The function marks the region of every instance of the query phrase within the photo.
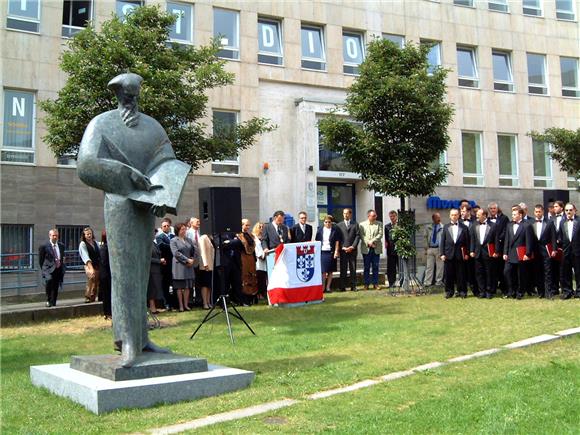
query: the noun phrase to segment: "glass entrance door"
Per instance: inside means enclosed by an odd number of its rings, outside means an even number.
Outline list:
[[[318,218],[319,226],[321,226],[325,215],[329,214],[333,216],[337,223],[343,219],[342,213],[344,208],[351,208],[353,211],[353,219],[356,220],[355,199],[355,192],[354,183],[329,183],[319,182],[317,185],[317,196]]]

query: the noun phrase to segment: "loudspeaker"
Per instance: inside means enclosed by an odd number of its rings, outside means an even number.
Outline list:
[[[201,232],[204,234],[212,234],[228,232],[239,232],[241,229],[241,189],[238,187],[211,187],[199,189],[199,206],[200,208],[199,217],[201,221]]]

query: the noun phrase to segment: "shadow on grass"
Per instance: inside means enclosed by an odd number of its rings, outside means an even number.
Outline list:
[[[271,373],[283,373],[288,371],[297,372],[307,370],[318,367],[322,367],[343,361],[350,360],[353,358],[347,355],[335,355],[337,354],[325,355],[316,355],[305,357],[300,356],[292,358],[271,359],[264,361],[253,361],[240,364],[240,368],[254,371],[258,374]]]

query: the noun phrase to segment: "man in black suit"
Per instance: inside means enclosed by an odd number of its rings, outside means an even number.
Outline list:
[[[277,246],[283,243],[290,243],[289,231],[288,228],[284,223],[285,213],[281,210],[279,210],[274,213],[272,221],[270,223],[266,224],[263,230],[264,232],[262,241],[262,245],[266,254],[270,251],[275,250]]]
[[[307,221],[307,212],[301,211],[298,215],[298,223],[290,228],[290,241],[293,243],[309,242],[312,241],[313,230],[311,225],[306,223]]]
[[[506,226],[506,236],[503,251],[503,257],[506,262],[504,273],[507,285],[509,290],[506,298],[511,296],[517,299],[522,299],[527,287],[526,269],[524,263],[528,261],[532,258],[533,250],[533,234],[531,225],[524,223],[523,218],[523,210],[518,206],[512,207],[512,221]]]
[[[575,205],[571,203],[566,203],[564,210],[567,218],[562,220],[559,231],[561,244],[563,251],[563,257],[561,267],[560,276],[562,287],[562,292],[561,299],[571,299],[574,295],[574,290],[572,284],[573,270],[576,283],[576,297],[580,297],[580,220],[576,215],[576,209]]]
[[[452,298],[455,292],[455,286],[457,287],[458,295],[463,298],[467,297],[467,284],[465,278],[465,262],[469,257],[468,253],[469,247],[469,231],[466,226],[459,222],[459,210],[455,209],[450,209],[450,222],[444,226],[439,247],[441,259],[444,263],[445,286],[446,298]]]
[[[558,248],[561,249],[561,241],[559,232],[560,228],[561,221],[565,219],[564,210],[565,205],[564,205],[563,201],[558,200],[553,203],[554,215],[550,218],[554,224],[556,230],[556,234],[558,242]],[[555,257],[551,260],[552,274],[552,281],[551,285],[552,295],[558,295],[560,291],[560,274],[561,264],[562,258]]]
[[[480,292],[477,279],[476,280],[475,266],[475,262],[474,258],[470,257],[466,263],[465,268],[466,276],[466,280],[474,295],[475,296],[479,296]],[[460,223],[463,223],[469,230],[471,227],[477,220],[472,213],[472,209],[470,204],[465,204],[460,207]]]
[[[389,217],[391,222],[385,225],[384,229],[385,239],[385,245],[387,257],[387,270],[386,274],[389,285],[390,288],[395,287],[398,262],[398,256],[395,249],[395,244],[392,235],[392,231],[393,227],[397,224],[398,216],[396,210],[391,210],[389,213]]]
[[[162,281],[162,286],[164,297],[166,310],[177,309],[177,301],[174,293],[170,293],[170,288],[172,284],[172,261],[173,257],[170,246],[170,241],[175,236],[171,231],[171,226],[172,222],[170,218],[164,218],[161,223],[161,230],[157,235],[155,240],[160,250],[161,256],[166,261],[164,265],[161,265]]]
[[[556,230],[553,222],[544,217],[544,208],[540,203],[534,206],[534,211],[535,221],[531,224],[533,230],[535,243],[534,258],[532,261],[532,270],[534,278],[534,283],[539,297],[551,299],[552,297],[551,289],[552,285],[552,270],[551,263],[556,254],[557,242]]]
[[[346,291],[347,275],[347,269],[350,269],[350,285],[351,291],[356,291],[356,267],[357,249],[360,239],[358,223],[352,219],[352,209],[346,207],[343,211],[343,216],[344,220],[337,224],[338,231],[341,231],[343,243],[340,252],[340,291]]]
[[[478,297],[491,299],[495,296],[497,285],[497,279],[493,273],[492,260],[498,257],[496,250],[498,243],[498,239],[495,224],[487,221],[488,213],[485,209],[479,209],[477,213],[477,220],[470,226],[470,256],[474,262],[474,266],[475,276],[479,290]]]
[[[506,228],[509,222],[509,218],[505,215],[504,215],[496,202],[493,202],[488,205],[488,222],[494,223],[496,228],[498,246],[496,246],[496,252],[498,253],[498,257],[491,260],[492,266],[492,274],[494,278],[499,281],[498,285],[504,297],[508,294],[508,290],[504,275],[505,263],[502,253],[505,240]]]
[[[65,249],[64,244],[58,241],[59,234],[57,229],[51,229],[49,232],[49,241],[39,247],[39,265],[41,269],[42,277],[45,284],[45,289],[47,298],[46,307],[56,306],[59,288],[63,281],[64,275],[66,269],[65,264]]]

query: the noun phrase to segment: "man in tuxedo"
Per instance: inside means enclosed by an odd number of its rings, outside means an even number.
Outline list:
[[[165,304],[165,309],[169,311],[173,309],[177,309],[177,301],[174,293],[170,292],[170,288],[172,284],[172,261],[173,257],[170,246],[170,241],[175,236],[171,231],[171,227],[172,223],[171,219],[166,217],[161,221],[161,230],[156,236],[155,241],[159,248],[161,257],[165,259],[165,264],[161,264],[162,282],[162,286]]]
[[[392,210],[389,213],[390,223],[386,224],[384,229],[385,239],[385,245],[387,257],[387,270],[386,274],[389,285],[391,288],[395,286],[396,281],[396,277],[398,262],[398,256],[395,249],[395,244],[392,235],[392,231],[393,227],[397,224],[398,216],[396,211]]]
[[[426,226],[424,235],[425,241],[426,269],[424,282],[424,286],[428,287],[432,285],[434,276],[435,274],[435,285],[439,286],[443,286],[443,270],[444,266],[443,262],[440,258],[439,252],[439,248],[441,241],[443,226],[441,219],[440,213],[436,212],[432,214],[432,224]]]
[[[347,270],[350,270],[350,287],[351,291],[356,291],[356,267],[357,249],[360,239],[358,223],[352,219],[352,209],[346,207],[343,211],[343,221],[337,224],[337,228],[341,232],[343,241],[340,253],[340,291],[346,291],[347,275]]]
[[[480,294],[476,277],[475,270],[475,260],[470,256],[468,260],[465,265],[466,280],[474,295],[477,296]],[[469,229],[477,220],[472,213],[472,209],[470,204],[460,206],[460,223],[462,223]]]
[[[307,212],[301,211],[298,215],[298,223],[290,228],[290,238],[292,243],[308,242],[312,241],[313,230],[311,225],[307,224]]]
[[[561,249],[561,241],[559,232],[561,223],[564,218],[565,220],[564,211],[564,205],[563,201],[556,200],[553,205],[554,213],[550,220],[554,223],[556,231],[556,235],[558,242],[558,248]],[[562,259],[558,257],[554,257],[551,261],[552,281],[551,285],[552,295],[558,295],[560,291],[560,277],[561,261]]]
[[[491,299],[495,296],[497,285],[497,279],[493,274],[492,259],[497,258],[498,254],[495,250],[498,244],[498,240],[495,223],[488,222],[488,212],[480,208],[477,213],[477,220],[470,226],[470,256],[474,262],[474,269],[479,291],[478,297]]]
[[[378,279],[380,256],[382,253],[383,227],[382,222],[378,221],[376,211],[371,209],[367,213],[368,219],[359,225],[359,231],[361,242],[361,253],[363,257],[364,269],[363,273],[364,285],[364,289],[368,290],[371,280],[371,269],[372,271],[372,283],[374,289],[378,289]]]
[[[504,275],[505,262],[502,256],[507,224],[509,223],[509,219],[501,210],[496,202],[493,202],[488,205],[488,222],[494,223],[496,227],[497,240],[498,244],[496,247],[496,252],[498,253],[498,257],[491,260],[492,268],[492,276],[500,282],[498,284],[503,296],[508,295],[508,290]]]
[[[288,228],[284,223],[285,214],[282,210],[278,210],[273,215],[272,221],[265,225],[263,230],[264,232],[262,243],[262,245],[266,254],[271,251],[275,250],[277,246],[283,243],[290,243],[289,231]]]
[[[458,297],[467,298],[467,285],[465,277],[465,262],[468,260],[469,240],[468,228],[458,221],[460,214],[458,209],[450,209],[450,222],[444,226],[439,247],[440,257],[444,264],[445,286],[445,298],[452,298],[455,292],[455,287],[457,287]]]
[[[527,270],[523,264],[532,258],[533,250],[533,234],[531,225],[524,223],[523,218],[523,210],[518,206],[512,207],[512,221],[506,226],[506,236],[503,249],[503,257],[506,262],[504,273],[507,285],[509,290],[506,298],[511,296],[517,299],[522,299],[527,287],[527,279],[526,274]]]
[[[64,275],[66,269],[65,264],[65,249],[64,244],[58,241],[59,235],[58,230],[52,228],[49,232],[49,240],[39,248],[39,265],[41,269],[42,277],[45,284],[45,288],[47,300],[46,305],[48,307],[55,306],[57,300],[59,287],[63,281]]]
[[[552,285],[552,270],[551,263],[556,254],[557,242],[556,230],[553,222],[544,217],[544,208],[540,203],[534,206],[534,213],[535,219],[532,225],[535,243],[534,258],[532,261],[532,270],[534,278],[534,283],[539,297],[551,299],[552,295],[551,291]]]
[[[562,287],[562,292],[561,299],[571,299],[574,295],[574,290],[572,284],[573,271],[576,284],[576,297],[580,297],[580,220],[576,215],[576,209],[575,205],[571,203],[567,203],[564,209],[566,217],[560,224],[559,234],[563,251],[563,257],[561,267],[560,276]]]

